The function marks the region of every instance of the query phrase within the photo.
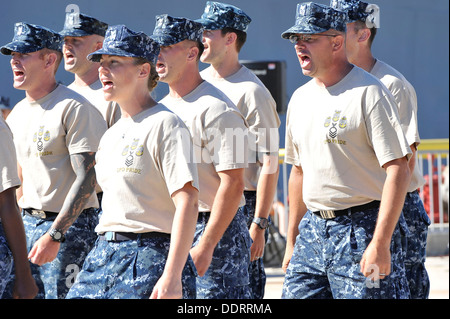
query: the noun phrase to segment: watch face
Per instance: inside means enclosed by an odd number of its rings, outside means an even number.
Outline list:
[[[62,237],[60,232],[59,231],[55,231],[54,233],[53,231],[53,236],[55,240],[58,240],[62,238],[60,237]]]
[[[267,228],[268,226],[268,220],[266,219],[261,219],[260,222],[260,226],[263,228]]]

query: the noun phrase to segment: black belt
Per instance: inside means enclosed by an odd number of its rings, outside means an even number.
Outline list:
[[[366,210],[368,209],[379,208],[380,204],[380,201],[373,201],[366,204],[356,206],[341,210],[326,210],[311,212],[314,214],[319,217],[323,219],[332,219],[337,217],[346,215],[350,215],[357,212],[361,212]]]
[[[115,242],[130,241],[142,239],[153,238],[165,238],[170,239],[170,234],[158,232],[137,233],[125,232],[106,232],[102,234],[99,234],[99,239],[102,240],[110,241]]]

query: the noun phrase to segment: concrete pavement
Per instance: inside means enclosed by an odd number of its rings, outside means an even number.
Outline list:
[[[441,257],[427,257],[426,266],[430,280],[430,294],[429,299],[449,299],[449,256],[445,256]],[[281,291],[284,278],[284,274],[281,268],[266,268],[267,279],[266,286],[265,299],[281,299]]]

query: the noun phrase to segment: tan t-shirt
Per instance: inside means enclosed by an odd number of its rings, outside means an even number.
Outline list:
[[[16,105],[7,120],[13,134],[18,162],[22,167],[23,187],[23,195],[19,202],[21,208],[31,208],[54,212],[60,212],[67,195],[74,182],[76,177],[71,164],[70,155],[80,153],[97,151],[100,139],[106,130],[106,124],[99,111],[88,102],[84,97],[62,85],[58,85],[56,89],[38,101],[30,102],[25,98]],[[97,197],[93,194],[84,208],[98,207]]]
[[[10,188],[20,186],[21,182],[18,176],[17,167],[17,162],[14,144],[13,141],[12,134],[8,126],[2,117],[0,117],[0,193]]]
[[[248,168],[245,171],[245,190],[256,190],[262,164],[262,155],[267,154],[278,156],[279,146],[279,134],[278,129],[280,125],[280,120],[276,108],[276,103],[268,90],[257,76],[243,65],[238,72],[226,78],[216,78],[211,76],[211,66],[201,72],[201,76],[220,90],[225,93],[241,112],[245,118],[249,126]]]
[[[380,200],[386,175],[381,166],[390,161],[410,155],[411,151],[398,121],[397,109],[391,94],[375,77],[355,66],[350,73],[336,85],[326,88],[317,85],[314,78],[294,92],[288,107],[286,139],[286,162],[303,168],[303,198],[306,205],[311,211],[324,210],[337,210],[367,203],[373,200]]]
[[[399,120],[404,132],[409,145],[415,144],[420,144],[420,140],[418,128],[417,109],[417,98],[416,93],[413,87],[402,74],[392,67],[381,61],[378,59],[370,73],[378,78],[392,93],[398,106]],[[408,190],[410,192],[416,190],[424,185],[425,181],[418,165],[415,165],[415,167]]]
[[[168,95],[160,102],[165,105],[182,119],[190,131],[193,139],[195,160],[198,165],[198,170],[200,187],[199,200],[199,211],[204,212],[211,211],[215,196],[220,184],[220,178],[217,172],[234,169],[247,168],[247,142],[248,126],[243,116],[226,96],[220,91],[205,80],[193,91],[179,100]],[[240,206],[245,205],[245,199],[242,194]]]
[[[101,141],[99,149],[96,155],[96,172],[98,181],[103,190],[102,208],[103,212],[99,224],[96,228],[96,232],[101,233],[108,231],[141,233],[155,231],[167,233],[171,233],[172,225],[175,212],[175,206],[170,196],[189,182],[198,189],[198,179],[197,168],[192,158],[192,141],[188,130],[179,118],[162,105],[155,106],[136,115],[132,118],[122,118],[111,128],[107,131]]]
[[[107,123],[107,127],[109,128],[120,119],[121,115],[121,111],[119,106],[116,102],[106,101],[102,90],[102,84],[99,80],[90,85],[82,87],[73,83],[67,87],[71,89],[85,97],[88,101],[98,109]]]

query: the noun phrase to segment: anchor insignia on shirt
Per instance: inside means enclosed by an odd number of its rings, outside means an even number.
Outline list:
[[[127,156],[125,160],[125,164],[128,168],[129,167],[133,164],[134,160],[134,156],[138,156],[139,157],[143,155],[144,151],[144,145],[139,145],[138,147],[139,139],[133,139],[131,146],[127,145],[123,150],[122,152],[122,156]]]
[[[329,128],[328,130],[328,134],[331,139],[335,139],[337,137],[338,129],[338,128],[342,129],[346,127],[347,125],[347,120],[346,116],[344,116],[340,118],[341,112],[340,110],[336,110],[333,116],[327,116],[324,123],[324,127]]]
[[[48,130],[44,132],[45,128],[45,126],[40,126],[38,132],[34,133],[33,138],[33,142],[37,144],[37,150],[40,152],[42,152],[44,148],[44,141],[47,142],[50,140],[50,133]]]

